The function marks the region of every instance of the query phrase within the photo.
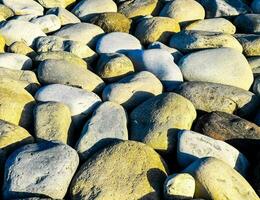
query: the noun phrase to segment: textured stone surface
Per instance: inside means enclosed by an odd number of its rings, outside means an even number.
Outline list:
[[[27,56],[13,53],[0,53],[0,66],[5,68],[17,70],[27,70],[32,69],[32,60],[28,57]]]
[[[40,26],[40,27],[44,33],[49,33],[60,29],[61,28],[61,24],[60,20],[56,15],[50,14],[48,15],[44,15],[46,16],[39,17],[30,21],[32,23]]]
[[[234,36],[238,39],[238,40],[242,46],[243,47],[243,51],[244,55],[249,56],[260,56],[260,37],[259,35],[247,34],[238,34]]]
[[[77,0],[54,0],[56,1],[50,0],[37,0],[43,7],[48,8],[59,7],[64,8],[74,3]]]

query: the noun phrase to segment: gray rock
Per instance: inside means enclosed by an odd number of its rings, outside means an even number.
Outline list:
[[[234,36],[238,39],[243,48],[243,54],[246,56],[260,56],[260,35],[246,34],[238,34]]]
[[[254,75],[256,76],[260,75],[260,56],[254,56],[256,57],[251,57],[247,58],[248,61],[252,69]]]
[[[19,70],[28,70],[32,69],[32,60],[28,57],[24,55],[13,53],[0,53],[0,67],[3,67],[8,69]]]
[[[244,14],[246,15],[241,15],[237,17],[236,18],[234,22],[235,26],[236,24],[237,29],[240,33],[259,34],[260,32],[260,14]]]
[[[37,19],[32,19],[30,22],[34,24],[39,25],[44,33],[49,33],[60,29],[61,27],[61,22],[59,18],[55,15],[51,14],[47,15],[46,15],[36,18]]]

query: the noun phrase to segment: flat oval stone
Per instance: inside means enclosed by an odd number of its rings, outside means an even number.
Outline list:
[[[258,34],[260,33],[260,14],[244,14],[246,15],[241,15],[237,17],[236,18],[234,22],[239,32],[240,31],[241,33]]]
[[[41,17],[39,17],[30,21],[30,22],[40,26],[43,32],[45,33],[49,33],[60,29],[61,28],[61,24],[60,20],[56,15],[50,14],[49,15],[45,15]]]
[[[172,151],[176,146],[177,131],[181,129],[185,129],[189,130],[191,128],[193,121],[196,117],[196,112],[194,107],[190,101],[183,97],[177,94],[173,93],[165,93],[149,99],[137,107],[131,112],[130,117],[130,134],[131,140],[139,141],[144,143],[163,153],[168,153]]]
[[[75,200],[79,197],[83,199],[95,200],[102,199],[118,199],[122,200],[135,199],[140,199],[144,197],[155,200],[161,200],[161,191],[163,183],[167,173],[163,160],[153,149],[141,143],[130,141],[121,141],[108,146],[103,149],[86,161],[81,167],[75,176],[71,184],[70,193],[71,200]],[[110,179],[102,179],[106,177]],[[149,179],[147,176],[149,173]]]
[[[28,46],[25,42],[18,41],[13,43],[8,47],[8,52],[13,53],[24,55],[30,57],[32,59],[34,59],[37,55],[37,54],[32,48]]]
[[[4,68],[20,70],[27,70],[32,69],[32,60],[28,57],[24,55],[12,53],[0,53],[0,67],[4,67]]]
[[[115,140],[128,140],[127,119],[127,115],[123,107],[118,104],[111,102],[104,102],[96,109],[91,118],[87,121],[82,130],[81,135],[75,147],[75,148],[79,154],[81,159],[85,160],[86,159],[98,150],[109,144]]]
[[[161,83],[152,73],[145,71],[143,71],[126,77],[119,81],[120,82],[113,83],[105,87],[103,91],[102,96],[104,101],[110,101],[115,102],[122,105],[123,107],[127,109],[131,109],[135,107],[151,97],[156,96],[162,93],[163,88]]]
[[[197,50],[210,49],[225,47],[228,47],[236,50],[240,52],[244,51],[243,50],[242,46],[236,38],[229,34],[212,32],[201,31],[185,30],[180,32],[173,35],[170,40],[169,46],[177,49],[181,51],[182,52],[188,52]]]
[[[234,86],[247,90],[249,89],[252,84],[253,80],[253,74],[251,68],[248,63],[245,57],[239,52],[233,49],[229,48],[221,48],[215,49],[205,50],[193,53],[192,53],[181,59],[178,65],[180,68],[185,79],[189,81],[200,81],[218,83]]]
[[[260,56],[260,47],[259,49],[260,43],[260,37],[259,35],[249,34],[238,34],[234,36],[238,39],[243,48],[243,52],[245,56]]]
[[[64,198],[72,178],[79,164],[79,159],[75,150],[64,144],[56,142],[40,142],[42,143],[30,144],[22,147],[10,155],[5,165],[5,173],[3,194],[5,199],[20,198],[30,197],[34,194],[47,196],[56,199],[60,199]]]

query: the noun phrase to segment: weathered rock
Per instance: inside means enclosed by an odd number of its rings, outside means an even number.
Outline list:
[[[66,144],[70,143],[69,139],[69,130],[71,123],[71,114],[69,109],[65,104],[56,102],[45,102],[47,103],[38,104],[35,109],[34,114],[34,125],[35,135],[38,141],[39,140],[46,140],[48,141],[57,140]]]
[[[189,130],[191,128],[193,121],[196,117],[196,112],[194,107],[190,101],[179,95],[174,93],[164,93],[146,101],[137,107],[131,112],[130,117],[130,131],[131,139],[134,140],[140,141],[148,145],[161,152],[166,153],[171,152],[176,146],[177,131],[181,129],[185,129]]]
[[[176,0],[168,3],[164,6],[160,13],[160,16],[164,16],[173,18],[178,22],[187,22],[200,19],[204,19],[205,15],[205,11],[203,7],[197,2],[194,0]]]
[[[0,53],[5,52],[5,39],[0,33]],[[1,14],[1,13],[0,12],[0,14]]]
[[[32,60],[28,57],[27,56],[13,53],[0,53],[0,67],[4,67],[4,68],[20,70],[20,69],[27,70],[31,69],[32,67]]]
[[[186,82],[181,85],[178,92],[180,94],[191,101],[197,110],[209,112],[216,111],[220,111],[228,113],[232,113],[236,112],[240,116],[249,116],[252,112],[253,114],[258,107],[259,103],[259,98],[255,94],[245,90],[235,87],[220,84],[203,82]]]
[[[79,164],[79,159],[75,150],[64,144],[56,142],[44,142],[27,145],[15,151],[7,160],[5,166],[5,173],[3,195],[5,199],[31,197],[33,194],[47,196],[56,199],[62,199],[65,195],[70,182]]]
[[[191,81],[203,81],[208,82],[219,83],[238,87],[243,89],[248,90],[252,84],[253,80],[253,74],[251,68],[248,63],[245,57],[239,52],[233,49],[229,48],[221,48],[215,49],[205,50],[193,53],[181,59],[181,60],[178,64],[182,72],[184,79]]]
[[[14,16],[13,19],[22,21],[29,22],[34,19],[38,17],[37,15],[32,14],[28,14],[26,15]]]
[[[252,69],[254,76],[256,76],[260,75],[260,56],[254,56],[256,57],[251,57],[247,58],[248,61]]]
[[[34,24],[39,25],[44,33],[49,33],[60,29],[61,28],[61,24],[60,20],[56,15],[50,14],[49,15],[45,15],[32,20],[30,22]]]
[[[59,7],[64,8],[74,3],[75,2],[77,1],[75,0],[54,0],[56,1],[50,0],[37,0],[43,7],[48,8]]]
[[[115,102],[122,105],[124,108],[128,109],[132,109],[146,100],[150,98],[158,95],[162,93],[163,88],[161,83],[152,73],[145,71],[143,71],[126,77],[119,81],[120,82],[113,83],[105,87],[105,88],[102,95],[104,101],[110,101]]]
[[[128,140],[127,120],[127,116],[125,111],[122,106],[112,102],[105,102],[99,106],[95,111],[92,116],[87,122],[82,130],[81,135],[77,143],[75,149],[79,152],[80,158],[84,160],[93,154],[93,153],[107,145],[113,141],[118,139],[123,140]]]
[[[185,30],[175,34],[171,37],[169,45],[174,48],[178,49],[182,52],[188,52],[197,50],[210,49],[225,47],[228,47],[236,50],[240,52],[244,51],[241,45],[236,38],[229,34],[212,32],[201,31]]]
[[[224,199],[235,200],[239,199],[248,200],[259,200],[258,196],[246,180],[234,169],[224,162],[215,158],[204,158],[195,162],[183,171],[190,174],[195,178],[196,184],[195,197],[201,197],[207,199]]]
[[[95,74],[89,70],[76,65],[70,63],[64,60],[48,60],[42,61],[37,70],[39,81],[43,84],[62,84],[71,86],[81,88],[88,91],[93,91],[97,92],[102,90],[104,85],[104,81]]]
[[[9,46],[8,50],[10,51],[8,52],[19,54],[25,55],[31,58],[32,59],[34,59],[37,55],[37,54],[31,47],[27,46],[24,42],[18,41],[19,42],[15,42]]]
[[[259,35],[247,34],[238,34],[234,36],[238,39],[238,40],[242,46],[243,47],[243,51],[244,55],[249,56],[260,56],[260,37]]]
[[[237,28],[241,33],[258,34],[260,33],[260,14],[244,14],[246,15],[241,15],[237,17],[236,18],[234,22]]]
[[[166,171],[164,163],[158,154],[151,148],[143,144],[132,141],[125,141],[123,142],[118,142],[105,148],[95,155],[86,161],[75,176],[71,184],[70,195],[72,200],[80,198],[92,200],[105,199],[117,199],[124,200],[145,198],[157,200],[161,199],[161,187],[166,176]],[[105,177],[109,177],[109,179],[102,179]]]
[[[14,12],[9,7],[2,4],[0,4],[0,16],[1,16],[5,19],[7,19],[14,16]]]

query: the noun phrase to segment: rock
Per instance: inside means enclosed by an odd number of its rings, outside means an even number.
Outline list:
[[[186,82],[181,85],[179,89],[178,93],[191,101],[197,110],[206,111],[206,112],[219,111],[228,113],[232,113],[236,112],[240,116],[248,116],[254,112],[258,108],[259,102],[259,98],[255,94],[245,90],[235,87],[220,84],[203,82]]]
[[[172,151],[176,146],[177,131],[181,129],[185,129],[189,130],[191,128],[193,121],[196,117],[196,112],[194,107],[190,101],[179,95],[174,93],[164,93],[146,101],[137,107],[131,112],[130,117],[130,135],[131,139],[142,142],[146,144],[163,153],[168,153]]]
[[[29,22],[34,19],[38,17],[37,15],[32,14],[28,14],[26,15],[14,16],[13,19],[22,21]]]
[[[64,143],[65,144],[70,143],[69,139],[69,130],[71,123],[71,114],[69,108],[69,107],[62,103],[54,102],[45,102],[47,103],[38,104],[34,112],[34,125],[35,135],[38,141],[44,140],[49,141],[56,140]]]
[[[168,51],[173,56],[175,64],[176,63],[177,63],[183,55],[183,54],[176,49],[169,47],[164,44],[160,42],[155,42],[151,43],[148,47],[148,49],[162,49]]]
[[[231,0],[227,1],[223,0],[215,0],[211,1],[207,0],[198,0],[198,1],[204,8],[206,12],[206,18],[224,17],[233,16],[234,16],[250,12],[250,9],[243,1],[239,0]]]
[[[153,15],[158,13],[158,7],[159,3],[158,0],[145,0],[147,1],[139,0],[133,0],[129,1],[125,1],[120,4],[117,11],[123,14],[127,17],[130,18],[134,18],[147,15]]]
[[[164,195],[167,200],[176,199],[176,200],[181,198],[182,199],[193,199],[193,198],[195,191],[195,182],[194,178],[190,175],[186,173],[182,173],[178,174],[174,174],[170,176],[168,176],[164,184]]]
[[[45,86],[38,90],[35,96],[36,101],[44,102],[51,101],[63,103],[67,105],[70,109],[73,121],[76,124],[80,123],[84,119],[99,105],[101,101],[99,97],[94,93],[81,89],[59,84],[50,84],[52,85]]]
[[[21,127],[8,122],[3,120],[0,120],[0,146],[1,150],[7,153],[10,153],[20,147],[26,144],[31,143],[34,141],[34,138],[30,135],[28,131]]]
[[[97,92],[102,90],[104,86],[104,83],[102,79],[92,72],[79,66],[70,63],[64,60],[48,60],[42,61],[37,70],[39,81],[43,84],[62,84],[71,86],[81,88],[88,91],[93,91]]]
[[[26,15],[30,14],[38,16],[43,15],[43,11],[44,11],[43,7],[35,1],[33,0],[22,0],[24,1],[16,0],[2,0],[2,3],[14,11],[15,15]]]
[[[142,45],[141,45],[139,40],[133,36],[129,34],[120,32],[112,32],[114,33],[109,33],[100,38],[97,43],[96,48],[96,52],[99,53],[116,53],[116,52],[120,53],[126,51],[142,49]]]
[[[127,17],[120,13],[112,12],[107,12],[105,13],[101,13],[90,19],[90,22],[101,27],[106,33],[115,32],[124,32],[129,33],[131,26],[132,20],[128,19]]]
[[[129,109],[127,110],[132,109],[146,100],[154,96],[156,96],[162,93],[163,88],[161,83],[152,73],[145,71],[143,71],[126,77],[119,81],[120,82],[113,83],[105,87],[103,91],[102,96],[104,101],[110,101],[115,102],[122,105],[124,108]]]
[[[60,20],[56,15],[50,14],[49,15],[45,15],[41,17],[39,17],[30,21],[30,22],[34,24],[39,25],[44,33],[49,33],[60,29],[61,28],[61,24]]]
[[[253,168],[252,169],[252,174],[251,179],[252,185],[254,188],[257,194],[260,195],[260,173],[259,175],[260,169],[260,163],[259,161],[260,155],[259,151],[258,153],[255,157],[256,161],[255,159],[256,162]]]
[[[238,34],[234,37],[236,37],[242,46],[243,48],[243,52],[245,56],[260,56],[260,47],[259,49],[260,43],[260,37],[259,35],[247,34]]]
[[[148,71],[152,73],[162,82],[164,86],[167,91],[171,91],[179,86],[180,84],[183,80],[182,74],[179,68],[173,61],[172,55],[168,52],[166,50],[158,49],[151,49],[149,50],[142,50],[129,52],[127,55],[132,61],[134,64],[136,71]]]
[[[208,157],[210,158],[205,158],[198,160],[188,167],[183,172],[191,174],[195,178],[196,186],[195,197],[201,197],[207,199],[225,199],[235,200],[239,199],[248,200],[259,200],[258,196],[246,180],[234,169],[224,162],[215,158]]]
[[[5,19],[7,19],[14,16],[14,12],[12,11],[13,10],[3,4],[0,4],[0,16],[1,16]]]
[[[72,64],[83,67],[83,68],[87,68],[87,63],[81,58],[72,53],[63,51],[54,51],[56,52],[52,52],[40,53],[35,59],[35,61],[40,62],[45,60],[50,59],[64,60]]]
[[[117,12],[117,7],[116,3],[112,0],[82,0],[73,8],[72,12],[83,21],[87,21],[88,20],[96,14],[108,12]]]
[[[36,0],[45,8],[51,8],[58,7],[65,8],[70,5],[74,3],[75,2],[77,1],[75,0],[54,0],[56,1],[50,0]]]
[[[207,157],[213,157],[221,160],[228,164],[233,168],[243,175],[245,175],[248,169],[249,163],[246,157],[236,149],[227,143],[219,140],[216,140],[210,137],[191,131],[182,131],[178,134],[177,157],[178,162],[182,167],[186,167],[193,162],[200,158]]]
[[[239,52],[233,49],[229,48],[221,48],[215,49],[205,50],[193,53],[181,59],[181,60],[178,64],[182,72],[184,79],[188,81],[203,81],[208,82],[219,83],[238,87],[247,90],[249,89],[253,81],[253,74],[251,69],[245,57]],[[243,79],[243,82],[240,80]]]
[[[260,33],[260,14],[244,14],[246,15],[241,15],[237,17],[236,18],[234,22],[237,28],[241,33],[258,34]]]
[[[161,187],[166,176],[166,171],[164,163],[159,155],[151,148],[143,144],[132,141],[121,141],[123,142],[118,142],[105,148],[86,161],[81,167],[75,176],[71,184],[70,192],[70,196],[72,200],[79,198],[92,200],[105,199],[118,199],[123,200],[144,198],[157,200],[161,199]],[[105,177],[109,177],[109,179],[102,179]]]
[[[260,56],[257,56],[248,58],[247,59],[252,69],[254,75],[258,76],[260,73]]]
[[[0,53],[0,67],[2,67],[10,69],[14,69],[18,70],[21,69],[25,70],[32,69],[32,60],[28,57],[27,56],[13,53]]]
[[[34,59],[37,55],[37,54],[31,47],[27,46],[24,42],[18,41],[19,42],[15,42],[9,46],[8,51],[12,53],[20,54],[30,57],[32,59]]]
[[[116,53],[113,53],[109,54],[101,54],[98,62],[95,69],[94,69],[97,74],[104,80],[108,82],[113,82],[117,81],[134,72],[134,68],[133,64],[129,58],[123,54]]]
[[[260,77],[258,76],[257,76],[254,81],[253,88],[253,92],[258,95],[260,95]]]
[[[5,51],[5,41],[4,37],[0,34],[0,53],[6,52]]]
[[[136,27],[135,32],[135,36],[142,42],[140,43],[147,44],[152,43],[158,41],[165,43],[167,43],[169,39],[172,34],[180,31],[180,27],[177,21],[174,19],[166,17],[151,17],[153,18],[149,18],[141,20]]]
[[[0,33],[5,39],[7,45],[11,45],[13,43],[17,41],[21,41],[25,42],[28,46],[31,46],[34,40],[35,39],[41,36],[46,36],[39,26],[32,23],[20,20],[11,20],[4,23],[3,22],[0,26]],[[30,32],[27,31],[30,30]]]
[[[253,0],[251,4],[251,7],[254,13],[260,14],[260,4],[259,0]]]
[[[183,22],[187,22],[200,19],[204,19],[205,17],[205,11],[203,7],[197,2],[194,0],[176,0],[168,3],[164,6],[160,13],[160,16],[164,16],[173,18],[178,22],[182,23]]]
[[[236,28],[231,22],[224,18],[213,18],[211,19],[198,20],[192,23],[185,27],[185,30],[206,31],[209,32],[216,32],[229,34],[233,34],[236,32]]]
[[[213,32],[200,31],[186,30],[185,30],[175,34],[171,37],[169,45],[174,48],[178,49],[182,52],[188,52],[197,50],[210,49],[218,48],[227,47],[234,49],[240,52],[244,51],[241,45],[236,38],[229,34]]]
[[[52,35],[58,36],[64,38],[68,40],[72,40],[81,42],[90,46],[90,47],[94,47],[98,38],[105,32],[100,28],[100,27],[93,24],[87,23],[78,23],[74,24],[70,24],[65,26],[58,31],[54,34]]]
[[[46,14],[53,14],[57,16],[60,20],[62,26],[70,24],[73,24],[80,23],[80,21],[75,15],[64,8],[58,7],[54,7],[56,8],[52,8],[47,11]]]
[[[128,140],[127,119],[127,115],[123,107],[115,103],[111,102],[105,102],[99,106],[95,111],[92,116],[87,122],[82,130],[81,135],[75,147],[75,148],[79,154],[81,159],[85,160],[95,152],[115,140]]]
[[[31,197],[33,194],[47,196],[55,199],[62,199],[65,195],[70,182],[79,164],[79,159],[75,150],[64,144],[56,142],[44,142],[27,145],[15,151],[7,160],[5,166],[5,173],[3,195],[5,199]]]

